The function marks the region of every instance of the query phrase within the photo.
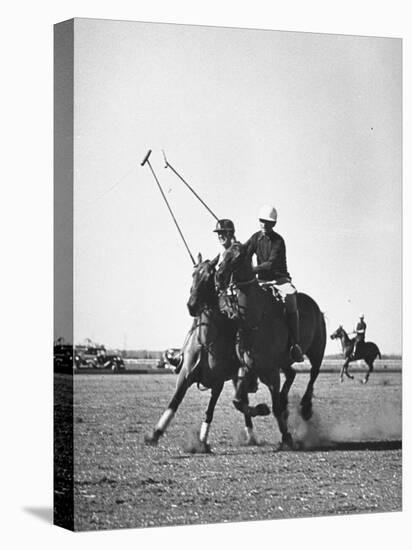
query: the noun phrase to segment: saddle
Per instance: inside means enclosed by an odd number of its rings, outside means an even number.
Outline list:
[[[271,293],[275,300],[275,301],[280,303],[285,304],[285,300],[282,296],[280,292],[274,285],[272,282],[260,282],[259,280],[259,284],[262,289],[270,293]]]
[[[350,353],[351,356],[354,360],[361,357],[360,356],[360,355],[365,342],[361,340],[360,340],[356,342],[353,342],[352,346],[351,355]]]
[[[238,309],[237,292],[238,288],[235,283],[229,285],[226,289],[219,292],[218,296],[219,310],[230,319],[235,318],[238,313]],[[286,315],[285,300],[278,289],[274,285],[272,281],[259,281],[259,286],[264,290],[272,295],[273,299],[283,307],[283,314]]]

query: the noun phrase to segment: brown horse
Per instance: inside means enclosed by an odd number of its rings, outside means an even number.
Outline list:
[[[340,381],[343,382],[343,373],[349,378],[354,380],[354,377],[348,373],[349,362],[363,359],[366,363],[368,367],[368,370],[362,382],[366,384],[373,369],[373,364],[377,357],[381,358],[381,354],[379,349],[375,343],[371,342],[358,342],[355,356],[353,356],[353,350],[355,339],[350,339],[344,328],[340,325],[330,336],[331,340],[339,339],[342,347],[342,353],[345,359],[340,374]]]
[[[214,282],[216,261],[203,261],[200,254],[194,270],[189,300],[187,305],[190,314],[195,317],[193,324],[182,350],[183,356],[183,364],[179,373],[174,394],[168,405],[151,434],[145,437],[145,443],[156,445],[173,418],[189,387],[193,384],[211,389],[211,395],[206,412],[205,420],[201,426],[199,437],[199,452],[210,452],[208,437],[215,407],[226,380],[233,380],[235,385],[240,364],[235,352],[236,324],[221,313],[218,306]],[[252,416],[269,414],[269,410],[265,404],[250,409],[244,416],[245,420],[246,440],[247,444],[256,444],[256,438],[253,429]]]
[[[291,446],[293,442],[287,426],[288,393],[293,381],[295,374],[289,354],[289,337],[283,303],[275,299],[271,293],[261,288],[253,272],[250,257],[241,243],[235,242],[225,253],[216,275],[217,286],[223,291],[229,288],[229,299],[226,291],[222,293],[221,309],[237,320],[239,330],[237,352],[240,361],[249,370],[255,370],[261,380],[269,389],[272,399],[272,409],[282,435],[282,443]],[[301,414],[307,421],[312,415],[312,406],[313,388],[323,359],[326,342],[326,329],[323,315],[314,300],[305,294],[298,293],[297,299],[300,316],[301,332],[301,346],[311,363],[310,380],[301,401]],[[284,385],[280,391],[280,369],[284,372],[286,378]]]

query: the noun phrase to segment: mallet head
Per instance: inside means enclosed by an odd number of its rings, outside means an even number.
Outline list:
[[[162,149],[163,156],[165,164],[164,168],[165,167],[166,169],[169,165],[169,164],[166,157],[165,151]]]
[[[145,166],[144,165],[148,160],[151,154],[152,150],[150,149],[149,149],[142,162],[141,161],[141,166]]]

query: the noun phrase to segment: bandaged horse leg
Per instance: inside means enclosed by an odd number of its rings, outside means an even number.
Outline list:
[[[303,362],[304,360],[303,354],[302,350],[300,346],[300,331],[299,314],[297,304],[296,292],[286,294],[285,298],[285,302],[287,317],[287,322],[289,330],[291,336],[292,344],[290,351],[291,359],[295,362]]]
[[[245,399],[244,403],[246,412],[244,412],[245,426],[246,445],[258,445],[258,440],[256,436],[254,431],[253,424],[250,414],[248,414],[249,408],[248,392],[246,391],[244,397]],[[237,383],[233,380],[234,387],[236,393],[237,387]]]
[[[250,415],[246,414],[244,414],[245,424],[245,445],[250,446],[258,445],[258,440],[256,435],[254,431],[252,420]]]
[[[250,420],[251,425],[250,426],[246,425],[245,428],[246,441],[246,445],[250,446],[259,445],[258,440],[253,428],[252,421]],[[245,419],[247,418],[251,418],[245,415]]]
[[[211,392],[211,396],[209,402],[206,412],[205,421],[202,423],[199,434],[199,440],[202,447],[202,451],[207,453],[210,452],[210,447],[208,443],[208,438],[216,404],[221,393],[223,388],[223,381],[218,384],[212,388]]]
[[[151,434],[145,436],[145,443],[151,445],[157,445],[160,438],[165,432],[172,420],[178,408],[186,393],[188,386],[186,371],[182,370],[177,381],[175,392],[168,406],[161,416],[155,427],[155,428]]]

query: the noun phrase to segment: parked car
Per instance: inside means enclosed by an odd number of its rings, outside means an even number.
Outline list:
[[[75,351],[75,365],[77,369],[84,368],[105,369],[109,369],[114,371],[123,370],[125,369],[125,365],[123,359],[119,354],[107,352],[105,346],[76,346]]]
[[[60,372],[72,372],[74,367],[73,354],[73,346],[68,344],[55,344],[54,347],[54,370]]]
[[[167,368],[172,370],[177,373],[179,372],[183,362],[183,356],[180,348],[169,348],[163,352],[162,356],[159,360],[157,364],[157,368]]]

